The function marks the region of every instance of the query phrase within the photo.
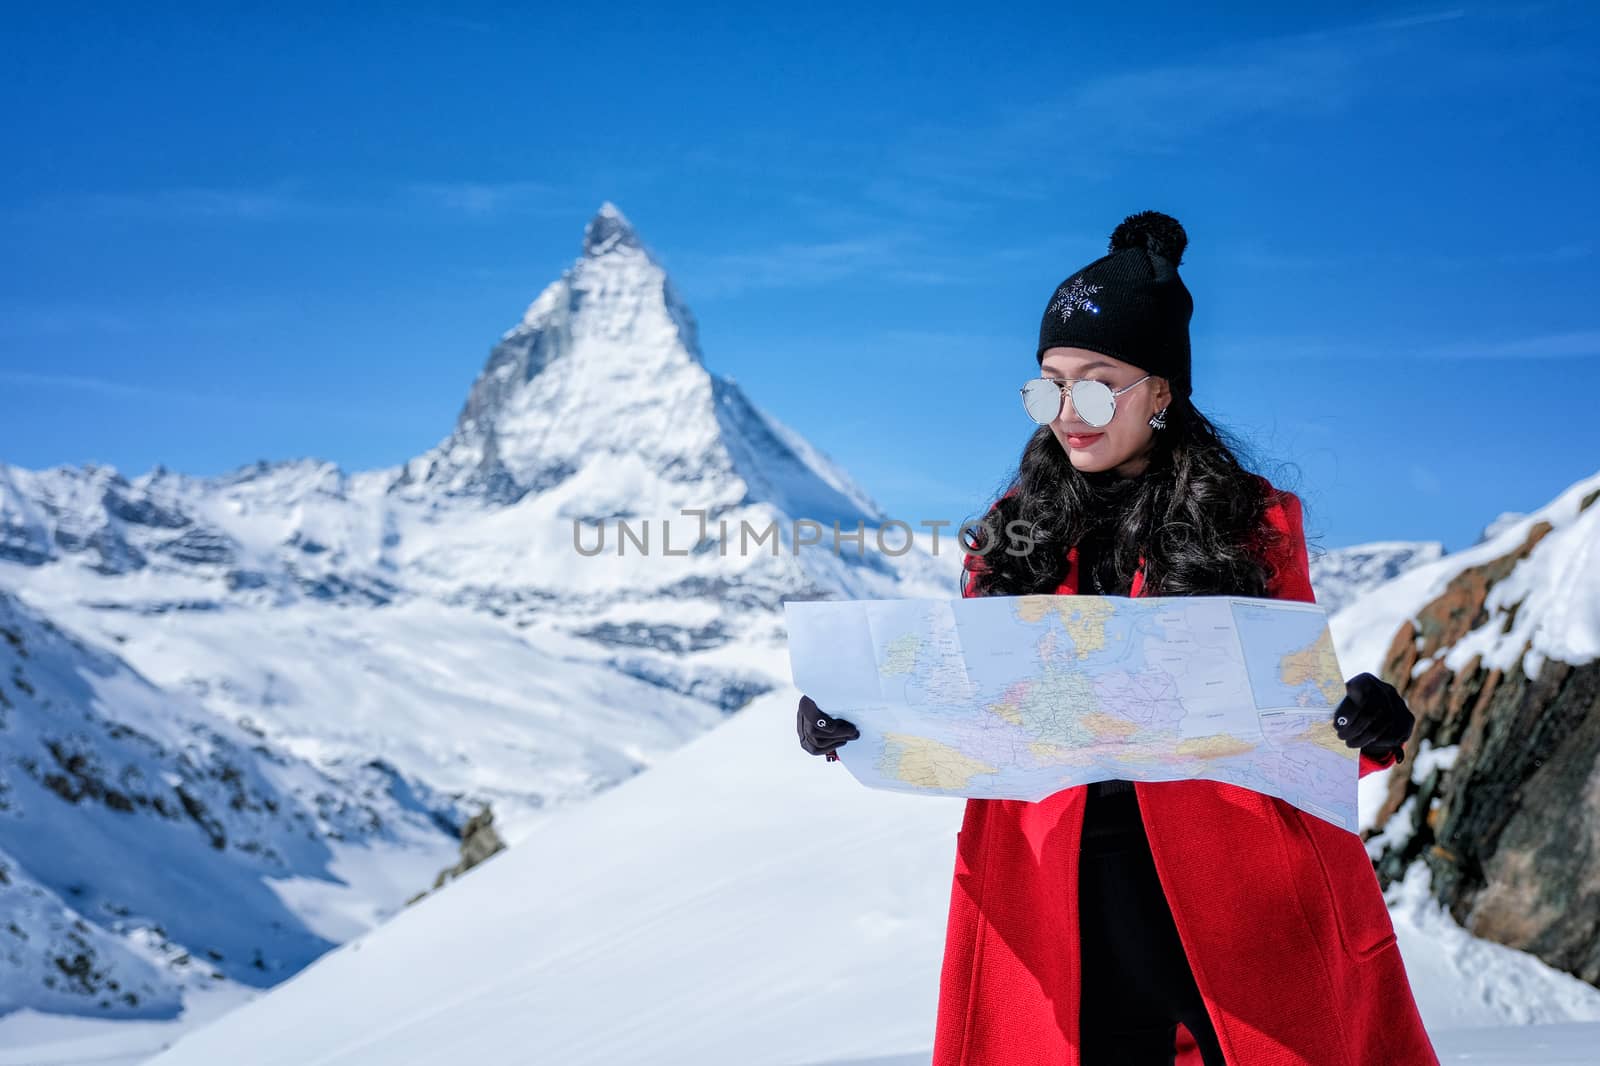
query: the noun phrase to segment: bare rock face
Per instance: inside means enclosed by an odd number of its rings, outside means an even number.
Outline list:
[[[1477,935],[1528,952],[1592,984],[1600,985],[1600,659],[1577,667],[1551,658],[1521,655],[1509,669],[1486,668],[1478,655],[1456,669],[1446,665],[1445,654],[1469,633],[1491,624],[1510,634],[1521,602],[1489,608],[1489,593],[1553,528],[1541,521],[1531,526],[1522,544],[1499,558],[1461,572],[1446,589],[1395,634],[1381,673],[1405,696],[1418,721],[1404,763],[1412,772],[1395,772],[1376,828],[1403,817],[1408,825],[1391,827],[1375,865],[1385,887],[1418,858],[1430,866],[1434,895],[1464,927]],[[1428,757],[1454,746],[1454,757]],[[1521,667],[1538,661],[1532,678]]]
[[[457,864],[440,872],[435,881],[434,888],[440,888],[447,880],[460,876],[486,859],[504,849],[505,845],[492,825],[493,819],[492,810],[486,805],[483,810],[471,817],[463,828],[460,849],[461,859]]]
[[[472,868],[506,847],[492,824],[493,818],[492,810],[486,805],[481,811],[471,817],[461,829],[460,860],[454,865],[440,871],[431,889],[420,892],[407,900],[407,905],[414,903],[433,891],[439,889],[448,881],[458,878]]]

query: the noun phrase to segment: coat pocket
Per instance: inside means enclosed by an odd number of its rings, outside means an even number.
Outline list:
[[[1373,957],[1396,943],[1396,934],[1372,864],[1360,837],[1282,801],[1277,802],[1287,841],[1296,857],[1295,874],[1303,892],[1306,888],[1303,882],[1314,881],[1326,900],[1325,905],[1332,914],[1342,948],[1350,958],[1360,961]]]

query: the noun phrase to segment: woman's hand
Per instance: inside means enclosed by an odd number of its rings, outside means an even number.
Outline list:
[[[849,740],[858,739],[860,734],[857,728],[846,720],[831,717],[824,713],[810,697],[801,695],[797,712],[797,729],[802,747],[809,753],[815,755],[826,754],[829,761],[837,761],[836,749]]]
[[[1334,710],[1334,723],[1337,734],[1349,747],[1358,748],[1368,757],[1381,762],[1393,754],[1403,759],[1402,747],[1411,735],[1416,719],[1404,700],[1393,686],[1370,673],[1361,673],[1347,681],[1347,693]]]

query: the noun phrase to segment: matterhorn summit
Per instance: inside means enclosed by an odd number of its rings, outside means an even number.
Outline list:
[[[848,477],[752,405],[733,381],[712,374],[703,365],[694,317],[666,272],[621,211],[607,201],[585,227],[581,256],[533,301],[518,324],[504,334],[473,384],[453,430],[437,447],[405,465],[393,491],[411,497],[435,491],[505,505],[579,479],[572,501],[590,509],[602,497],[614,516],[645,515],[644,505],[660,504],[659,518],[678,511],[678,505],[706,509],[714,516],[743,503],[766,502],[789,517],[874,525],[882,519],[878,507]]]

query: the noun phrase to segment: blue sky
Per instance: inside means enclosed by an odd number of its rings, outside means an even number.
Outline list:
[[[1177,215],[1191,236],[1182,271],[1194,298],[1195,402],[1248,441],[1261,469],[1305,498],[1312,541],[1327,548],[1376,539],[1438,539],[1459,550],[1502,510],[1531,510],[1600,466],[1600,338],[1596,20],[1589,5],[1234,5],[1223,15],[1188,4],[804,6],[758,13],[723,7],[390,5],[387,10],[54,5],[7,11],[8,61],[0,70],[8,160],[0,179],[0,460],[31,467],[96,460],[135,475],[156,464],[204,475],[263,458],[325,457],[353,469],[398,463],[446,434],[493,341],[577,254],[583,225],[605,199],[618,203],[662,260],[699,319],[706,362],[838,460],[898,518],[968,518],[994,495],[1031,430],[1015,390],[1032,373],[1039,316],[1059,280],[1100,255],[1120,218],[1146,208]]]

